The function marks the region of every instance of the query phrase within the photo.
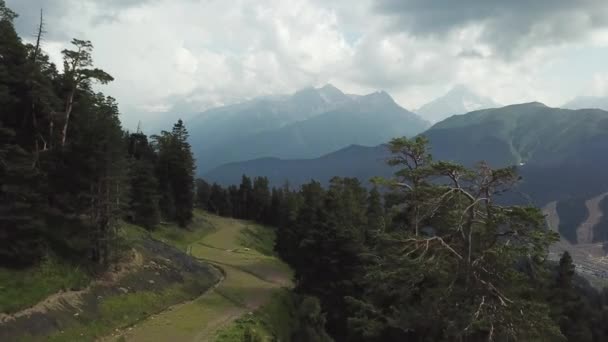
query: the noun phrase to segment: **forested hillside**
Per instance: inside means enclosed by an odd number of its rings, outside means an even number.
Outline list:
[[[448,160],[471,166],[483,160],[493,167],[517,166],[522,179],[515,192],[503,197],[504,201],[515,203],[532,203],[542,207],[553,201],[565,202],[557,208],[566,223],[560,229],[565,237],[570,237],[572,242],[576,242],[576,231],[588,216],[588,212],[576,213],[573,208],[584,208],[585,202],[608,191],[608,182],[604,170],[608,169],[608,164],[604,158],[600,158],[608,148],[608,112],[596,109],[570,110],[548,107],[539,103],[528,103],[478,111],[452,117],[435,125],[421,135],[428,137],[431,154],[439,160]],[[374,176],[388,176],[394,171],[383,162],[389,157],[386,146],[369,147],[352,146],[316,159],[283,160],[275,159],[263,159],[225,165],[205,174],[206,179],[224,184],[236,183],[242,174],[254,176],[268,176],[270,184],[279,185],[287,180],[295,185],[304,184],[312,178],[326,185],[333,176],[356,177],[365,183]],[[608,228],[601,219],[595,226],[596,236],[602,236]]]
[[[42,17],[36,43],[26,45],[14,31],[13,20],[16,16],[1,0],[0,5],[0,129],[0,265],[10,267],[26,267],[50,256],[81,262],[86,259],[85,266],[107,265],[112,257],[119,220],[123,219],[152,228],[162,220],[174,221],[184,226],[191,221],[194,196],[194,162],[188,142],[188,133],[180,119],[170,131],[148,138],[140,132],[130,133],[121,129],[118,105],[114,99],[94,90],[96,85],[111,82],[113,77],[95,66],[92,59],[93,44],[89,41],[74,39],[71,48],[62,51],[64,62],[62,69],[52,64],[39,45],[44,36]]]
[[[221,215],[255,220],[278,226],[275,251],[295,269],[296,291],[317,297],[325,314],[327,332],[337,341],[439,341],[538,340],[601,341],[608,336],[605,329],[607,300],[605,292],[598,293],[584,280],[576,275],[570,254],[564,253],[558,265],[547,260],[547,249],[559,236],[546,228],[542,211],[532,206],[504,206],[497,203],[502,195],[514,191],[518,178],[515,167],[492,169],[485,163],[471,169],[451,162],[433,160],[429,153],[428,141],[423,138],[412,140],[401,138],[391,141],[389,164],[395,167],[394,177],[374,179],[375,186],[368,190],[358,179],[333,177],[326,188],[314,180],[296,189],[286,186],[270,189],[267,178],[243,176],[240,185],[226,188],[199,180],[197,196],[199,206]]]

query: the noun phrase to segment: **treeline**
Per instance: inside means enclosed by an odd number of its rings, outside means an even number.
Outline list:
[[[294,201],[297,201],[297,192],[291,190],[288,184],[281,188],[269,188],[269,180],[265,177],[255,177],[253,179],[243,174],[241,184],[237,186],[233,185],[225,188],[216,183],[210,184],[202,179],[196,179],[196,203],[197,207],[215,214],[222,216],[254,221],[264,224],[274,226],[279,226],[283,225],[285,221],[284,212],[288,211],[287,205],[295,206]]]
[[[276,252],[295,270],[296,292],[315,297],[320,301],[323,314],[318,319],[336,341],[602,341],[608,340],[608,292],[598,293],[576,274],[570,257],[566,252],[558,265],[547,260],[548,246],[559,238],[556,234],[546,229],[542,213],[535,207],[499,205],[499,197],[520,180],[513,169],[492,169],[483,163],[473,170],[456,164],[434,161],[428,153],[425,138],[413,140],[395,139],[389,144],[394,156],[388,163],[399,168],[394,179],[376,179],[374,183],[386,191],[367,190],[357,179],[334,178],[326,189],[314,180],[295,191],[287,187],[268,190],[264,177],[251,180],[244,176],[241,186],[226,189],[199,181],[198,197],[207,209],[224,215],[256,220],[277,226]],[[327,340],[320,332],[316,340]]]
[[[77,260],[89,260],[93,264],[106,264],[111,255],[119,220],[124,219],[152,228],[164,218],[185,225],[191,220],[194,197],[194,163],[187,140],[187,131],[180,120],[170,132],[164,132],[150,141],[141,133],[128,133],[121,128],[118,106],[113,98],[94,91],[92,86],[95,82],[107,83],[113,80],[112,76],[92,65],[92,42],[74,39],[72,49],[63,50],[64,65],[61,72],[41,50],[40,43],[44,30],[42,19],[35,44],[25,44],[15,32],[13,21],[17,16],[0,1],[0,266],[27,267],[48,255]]]

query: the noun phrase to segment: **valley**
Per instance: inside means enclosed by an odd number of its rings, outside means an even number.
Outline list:
[[[572,243],[562,237],[560,241],[555,243],[550,247],[549,258],[555,261],[559,260],[560,256],[566,251],[570,253],[579,273],[589,280],[593,285],[600,289],[608,285],[608,253],[606,250],[606,241],[594,242],[593,231],[603,231],[607,228],[600,224],[602,216],[607,215],[600,207],[600,202],[606,198],[608,194],[603,194],[585,201],[585,205],[587,209],[586,218],[576,229],[578,238],[577,243]],[[548,227],[558,233],[558,230],[560,217],[557,211],[555,202],[551,202],[543,208],[543,212],[546,216]]]

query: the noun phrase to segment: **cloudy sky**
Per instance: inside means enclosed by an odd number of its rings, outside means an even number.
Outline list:
[[[412,110],[444,93],[456,84],[462,84],[503,104],[537,100],[556,107],[579,95],[608,96],[608,4],[604,0],[247,0],[7,0],[7,4],[21,15],[15,23],[23,37],[30,40],[37,24],[40,8],[44,8],[47,33],[44,48],[58,62],[61,58],[60,52],[73,37],[91,40],[95,46],[95,64],[113,75],[117,80],[102,90],[119,100],[127,126],[166,111],[195,112],[211,106],[234,102],[264,94],[289,93],[304,87],[331,83],[347,92],[364,93],[382,89],[388,91],[401,105]]]

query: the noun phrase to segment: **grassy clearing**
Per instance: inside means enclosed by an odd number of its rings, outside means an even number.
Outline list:
[[[181,228],[174,224],[161,225],[151,232],[152,237],[158,240],[162,241],[180,249],[186,251],[189,245],[196,241],[200,240],[217,229],[209,219],[210,215],[199,209],[194,211],[194,217],[193,222],[187,229]]]
[[[62,330],[54,332],[51,336],[44,336],[34,329],[33,336],[24,331],[10,338],[16,341],[52,341],[56,342],[81,341],[92,341],[109,336],[117,330],[126,329],[135,324],[167,309],[198,297],[216,284],[218,278],[201,269],[190,271],[189,266],[183,266],[185,256],[172,259],[171,249],[164,250],[161,245],[150,244],[148,237],[153,237],[159,240],[171,240],[170,244],[185,250],[189,239],[199,239],[215,229],[204,220],[204,214],[197,212],[195,218],[194,229],[180,229],[175,226],[163,226],[152,232],[141,227],[125,223],[121,225],[117,245],[122,252],[138,255],[141,260],[128,267],[135,267],[109,288],[105,282],[92,283],[89,290],[80,294],[64,306],[54,307],[48,314],[50,319],[58,319]],[[39,267],[20,272],[0,269],[0,307],[3,311],[10,312],[35,304],[52,294],[64,289],[83,288],[90,284],[92,278],[88,277],[84,271],[49,259]]]
[[[33,306],[53,294],[61,291],[82,289],[89,285],[92,279],[90,272],[83,267],[49,256],[36,266],[21,270],[16,270],[4,268],[0,268],[0,313],[13,313]],[[140,227],[123,223],[119,235],[121,244],[126,244],[147,234],[146,230]]]
[[[13,313],[32,306],[54,293],[65,290],[83,289],[90,281],[90,276],[84,269],[52,258],[48,258],[42,261],[38,266],[23,270],[15,270],[0,268],[0,313]]]
[[[290,341],[291,333],[295,328],[297,323],[295,319],[295,308],[291,293],[287,290],[283,290],[275,292],[270,301],[261,308],[250,315],[245,315],[226,328],[220,331],[215,338],[215,342],[240,342],[244,340],[244,335],[249,334],[257,338],[262,341]]]
[[[110,297],[101,301],[99,309],[99,316],[94,320],[87,320],[83,319],[81,323],[64,331],[49,337],[47,341],[58,342],[83,341],[91,341],[103,336],[106,336],[117,328],[125,328],[137,322],[163,310],[172,305],[186,301],[199,294],[199,289],[205,284],[200,284],[197,280],[192,278],[187,280],[182,284],[176,284],[168,287],[161,291],[143,291]]]
[[[291,273],[288,267],[277,259],[271,256],[274,242],[274,230],[242,221],[198,212],[199,220],[198,228],[187,232],[183,235],[163,235],[166,242],[189,252],[195,257],[216,264],[224,270],[225,278],[218,287],[193,301],[182,304],[142,322],[129,331],[123,332],[123,336],[115,336],[109,340],[118,341],[122,338],[127,341],[201,341],[214,340],[218,331],[231,325],[236,319],[248,319],[250,313],[263,307],[264,316],[274,318],[263,320],[282,327],[289,325],[278,320],[290,316],[284,314],[286,309],[280,295],[288,292],[280,287],[289,284]]]
[[[241,246],[255,250],[267,256],[276,256],[274,249],[274,244],[276,237],[274,229],[254,224],[247,224],[245,228],[243,229],[239,238],[239,242]]]

